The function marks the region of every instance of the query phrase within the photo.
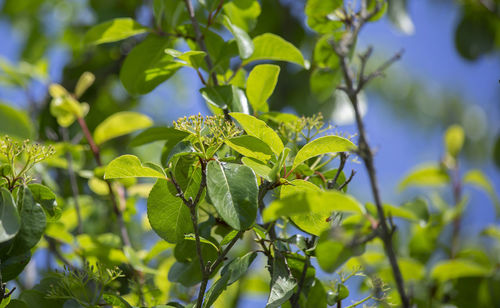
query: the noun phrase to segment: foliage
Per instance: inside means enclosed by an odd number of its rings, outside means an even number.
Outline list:
[[[386,12],[401,31],[413,32],[402,1],[364,0],[357,2],[308,0],[305,6],[306,24],[314,32],[311,61],[293,43],[261,25],[260,20],[271,19],[265,9],[269,1],[245,0],[222,1],[204,0],[195,5],[190,1],[155,0],[147,4],[89,1],[103,22],[86,27],[85,34],[77,27],[67,27],[64,37],[78,63],[66,68],[73,81],[47,86],[50,103],[35,113],[40,122],[33,126],[24,112],[0,104],[0,119],[16,125],[0,125],[0,133],[23,139],[36,135],[46,146],[4,137],[0,140],[0,305],[8,307],[100,307],[235,307],[245,295],[254,292],[267,298],[266,307],[354,307],[364,305],[416,307],[474,304],[483,307],[495,306],[500,300],[493,290],[500,286],[497,250],[500,246],[500,228],[490,225],[480,236],[492,238],[492,249],[466,243],[461,236],[461,226],[468,199],[466,194],[469,186],[485,190],[500,214],[500,202],[491,181],[477,168],[462,174],[459,168],[467,136],[460,125],[450,126],[443,137],[443,159],[412,170],[398,185],[401,191],[419,187],[429,188],[398,206],[381,201],[374,159],[360,109],[363,89],[401,57],[400,52],[374,68],[367,66],[373,49],[359,52],[356,47],[361,28],[382,18]],[[322,101],[342,91],[356,119],[357,135],[352,137],[337,131],[320,113],[301,117],[276,110],[270,102],[288,70],[307,72],[313,96]],[[212,115],[192,115],[179,118],[169,126],[155,126],[151,117],[134,110],[136,96],[149,93],[165,82],[173,83],[181,70],[189,70],[201,80],[202,88],[189,90],[204,99]],[[495,21],[491,16],[481,21],[466,12],[457,32],[457,48],[464,57],[474,59],[494,48],[489,41]],[[4,283],[22,286],[23,271],[34,253],[45,249],[64,271],[47,272],[36,286],[22,289],[13,296]],[[366,167],[373,203],[363,203],[348,190],[356,171],[346,175],[346,163],[350,158]],[[39,66],[15,68],[1,63],[9,83],[25,88],[31,80],[46,78]],[[28,0],[17,3],[6,0],[3,10],[15,19],[23,9],[33,16],[41,8]],[[111,93],[118,87],[101,72],[110,69],[128,93],[123,103]],[[462,29],[472,22],[481,50],[470,50]],[[150,21],[114,15],[131,15],[139,7],[150,14]],[[30,40],[32,60],[38,60],[36,32]],[[81,72],[75,67],[80,65],[98,73]],[[452,202],[444,192],[443,186],[452,189]],[[116,54],[119,49],[128,50],[121,60]],[[48,0],[45,10],[58,9]],[[472,9],[476,4],[465,4],[464,10]],[[491,31],[481,32],[486,23]]]

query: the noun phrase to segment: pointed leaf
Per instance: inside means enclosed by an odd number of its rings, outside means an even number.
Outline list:
[[[250,104],[255,112],[259,111],[266,112],[269,110],[269,107],[266,100],[270,97],[274,90],[277,83],[278,77],[280,71],[280,67],[276,65],[265,64],[255,66],[250,73],[247,81],[246,92],[247,96],[249,100]]]
[[[267,144],[273,151],[276,155],[280,155],[284,148],[283,143],[280,138],[274,130],[269,127],[265,122],[254,117],[246,114],[234,112],[230,114],[234,119],[236,119],[248,135],[253,136],[261,140]]]
[[[92,44],[96,45],[104,43],[113,42],[125,39],[129,37],[150,31],[150,29],[143,26],[130,18],[118,18],[93,26],[85,35],[85,40],[84,38],[86,44]]]
[[[215,161],[210,161],[207,167],[207,186],[208,194],[220,217],[234,229],[239,230],[245,230],[252,226],[255,221],[257,213],[257,207],[258,187],[256,177],[252,170],[247,166],[229,163],[223,163]]]
[[[266,162],[270,160],[273,154],[271,148],[265,143],[259,139],[255,137],[248,135],[244,135],[225,140],[225,143],[234,150],[244,156],[257,159],[263,162]]]
[[[152,164],[148,166],[144,166],[141,162],[136,156],[132,155],[123,155],[111,161],[106,167],[105,170],[104,179],[123,178],[149,177],[158,178],[166,178],[166,175],[162,172],[162,168],[156,165],[155,168],[151,168]]]
[[[425,165],[416,168],[409,173],[400,183],[398,187],[399,190],[403,190],[410,186],[440,186],[448,184],[450,180],[450,177],[444,169],[437,166],[429,165]]]
[[[21,226],[21,222],[15,203],[14,199],[10,192],[7,189],[2,187],[0,190],[0,244],[14,238],[19,231]]]
[[[136,136],[131,140],[130,145],[134,147],[157,141],[168,141],[171,143],[177,144],[179,142],[189,135],[189,133],[182,131],[176,129],[172,127],[152,127],[145,130]]]
[[[320,155],[329,153],[346,152],[355,150],[356,146],[349,140],[345,138],[338,136],[325,136],[314,140],[308,143],[298,151],[293,164],[292,168],[294,169],[300,164],[310,158]]]
[[[252,41],[248,34],[242,29],[236,25],[234,25],[228,17],[224,15],[224,24],[226,27],[233,35],[238,47],[238,51],[241,59],[246,59],[250,57],[254,51],[254,46]]]
[[[271,291],[265,308],[275,308],[279,307],[289,299],[293,295],[294,289],[297,285],[296,281],[291,274],[285,259],[282,255],[276,255],[273,261],[273,270],[271,284]]]
[[[251,57],[243,61],[243,65],[246,65],[252,61],[265,60],[285,61],[298,64],[306,68],[308,66],[301,53],[295,46],[277,35],[270,33],[265,33],[259,36],[258,36],[253,39],[254,51]]]
[[[120,71],[120,80],[128,92],[132,94],[145,94],[150,92],[159,85],[169,78],[180,68],[184,65],[173,60],[173,57],[163,51],[171,45],[170,40],[166,38],[150,35],[143,41],[132,49],[125,60]]]
[[[300,191],[278,200],[273,201],[263,212],[263,222],[269,222],[282,217],[307,214],[312,213],[339,212],[364,213],[365,211],[361,204],[349,195],[334,191]]]
[[[126,112],[119,112],[112,115],[106,119],[101,123],[97,126],[94,132],[94,140],[98,145],[103,143],[111,139],[131,133],[135,131],[149,127],[154,123],[149,117],[140,113],[132,112]]]

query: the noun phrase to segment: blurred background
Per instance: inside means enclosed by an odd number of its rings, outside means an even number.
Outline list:
[[[375,48],[374,66],[404,48],[404,57],[389,69],[384,77],[371,84],[365,94],[365,119],[371,144],[377,149],[376,162],[384,201],[399,204],[417,194],[416,190],[397,192],[398,182],[415,166],[423,163],[440,161],[444,152],[442,137],[444,131],[450,124],[460,124],[466,131],[466,142],[460,169],[478,168],[490,177],[497,192],[500,186],[500,0],[390,0],[387,16],[363,29],[358,44],[359,53],[370,45]],[[129,50],[141,39],[141,35],[123,42],[88,48],[83,45],[83,37],[89,26],[117,17],[131,17],[148,26],[152,22],[151,1],[125,0],[0,0],[0,104],[22,110],[26,116],[14,119],[6,106],[0,109],[0,128],[8,133],[9,127],[28,120],[26,135],[41,141],[57,138],[57,123],[49,113],[47,87],[53,81],[71,89],[84,71],[90,71],[96,75],[96,82],[82,98],[92,106],[87,118],[91,130],[106,117],[119,110],[137,110],[153,118],[156,125],[169,124],[180,116],[209,112],[198,90],[202,86],[197,76],[191,70],[185,69],[147,95],[130,97],[118,79],[121,64]],[[340,132],[353,135],[356,130],[352,123],[352,117],[342,98],[331,90],[309,89],[310,72],[290,64],[280,63],[281,71],[276,90],[270,100],[271,110],[280,110],[301,115],[310,115],[319,111]],[[317,36],[306,27],[304,11],[305,0],[265,0],[255,29],[249,34],[253,37],[264,32],[272,32],[280,35],[300,48],[306,58],[311,60]],[[472,238],[482,227],[496,222],[494,204],[483,194],[471,191],[470,204],[465,215],[462,232]],[[362,201],[371,201],[367,177],[362,165],[354,161],[349,163],[346,170],[354,169],[358,171],[349,191]],[[142,150],[128,148],[126,139],[118,139],[111,147],[104,149],[105,162],[119,151],[128,153]],[[154,161],[159,159],[159,152],[143,151],[142,155]],[[443,192],[451,197],[452,193],[444,187]],[[188,47],[180,45],[181,50]]]

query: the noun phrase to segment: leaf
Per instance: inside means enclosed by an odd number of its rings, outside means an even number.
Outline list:
[[[149,28],[145,27],[138,23],[134,20],[130,18],[117,18],[112,20],[96,25],[89,29],[85,35],[84,40],[86,44],[92,44],[96,45],[104,43],[119,41],[127,38],[133,36],[147,32],[151,31]]]
[[[104,295],[103,293],[103,300],[114,307],[127,308],[132,308],[132,306],[123,298],[121,296],[109,293],[105,293]]]
[[[139,146],[153,142],[158,141],[162,141],[166,140],[172,143],[176,144],[182,140],[189,135],[189,133],[182,131],[176,129],[172,127],[152,127],[145,130],[136,136],[131,139],[130,146],[134,147]]]
[[[445,143],[447,152],[453,157],[456,158],[460,152],[462,148],[464,142],[465,136],[465,134],[462,128],[458,125],[452,125],[446,130],[444,138]]]
[[[271,181],[270,172],[271,174],[272,169],[268,166],[259,160],[252,158],[247,157],[243,157],[241,160],[243,164],[251,168],[257,176],[259,176],[265,179],[266,180]]]
[[[465,174],[463,179],[463,183],[466,184],[472,185],[484,190],[488,194],[495,205],[499,214],[500,212],[500,201],[498,197],[490,179],[481,171],[477,169],[474,169],[469,171]]]
[[[39,241],[45,231],[46,223],[46,217],[44,212],[40,205],[36,203],[30,190],[28,187],[24,186],[19,192],[20,199],[19,206],[20,211],[19,215],[21,219],[21,226],[13,241],[13,246],[9,253],[12,255],[20,255],[33,248]]]
[[[2,259],[0,266],[1,273],[3,282],[6,282],[14,279],[19,276],[19,275],[23,270],[29,262],[31,258],[31,253],[29,249],[27,251],[19,255],[14,255],[10,254],[6,259]]]
[[[217,299],[227,287],[230,276],[227,272],[226,275],[222,275],[210,288],[207,292],[206,295],[205,301],[202,306],[207,308],[212,307],[212,306]]]
[[[406,1],[392,0],[388,0],[389,3],[388,8],[388,16],[390,20],[396,28],[404,34],[408,35],[412,35],[415,31],[415,27],[412,20],[408,14]]]
[[[263,162],[266,162],[270,160],[273,154],[273,152],[269,146],[261,140],[253,136],[248,135],[244,135],[225,140],[225,143],[234,150],[242,155],[247,157],[254,158]]]
[[[181,262],[175,262],[170,268],[168,275],[168,280],[172,282],[176,282],[180,283],[184,286],[189,287],[194,286],[202,280],[202,273],[201,273],[199,260],[197,258],[191,262],[187,263]]]
[[[390,217],[401,218],[411,221],[418,221],[419,217],[413,212],[403,207],[398,207],[393,205],[387,204],[383,204],[383,210],[386,217]],[[373,215],[377,217],[378,217],[378,213],[375,204],[371,203],[366,203],[366,209]]]
[[[271,289],[267,303],[265,308],[275,308],[279,307],[289,299],[293,295],[294,289],[297,284],[295,280],[291,274],[286,262],[285,258],[280,254],[276,254],[273,260],[272,275],[271,285]]]
[[[147,213],[150,224],[154,231],[162,238],[168,242],[175,243],[184,239],[184,235],[193,232],[193,226],[189,209],[177,195],[177,191],[174,185],[169,181],[162,179],[158,179],[151,191],[147,201]],[[186,186],[185,192],[186,198],[193,197],[199,186],[199,175],[192,177]]]
[[[77,118],[81,118],[85,117],[89,110],[88,104],[78,102],[65,88],[58,84],[51,84],[49,87],[49,92],[53,99],[50,104],[50,113],[56,118],[59,125],[63,127],[67,127],[71,125]]]
[[[102,122],[97,126],[94,132],[94,141],[99,145],[111,139],[131,133],[135,131],[149,127],[154,123],[150,118],[143,114],[134,112],[125,111],[116,113],[110,116]]]
[[[337,212],[364,213],[365,211],[361,204],[349,195],[334,191],[300,191],[278,200],[274,200],[263,212],[263,222],[269,222],[285,216],[290,216],[313,213]]]
[[[344,4],[342,0],[327,1],[319,0],[308,0],[305,9],[305,13],[307,17],[307,23],[309,27],[319,33],[329,33],[334,31],[342,26],[342,22],[339,20],[333,20],[329,16],[334,16],[334,11],[339,8]]]
[[[32,193],[34,200],[42,206],[49,215],[54,216],[57,214],[57,208],[56,195],[47,187],[41,184],[34,183],[32,184],[28,184],[28,188]]]
[[[242,256],[237,258],[232,261],[223,268],[220,275],[224,275],[228,274],[229,278],[226,285],[230,285],[239,280],[246,273],[253,262],[257,256],[257,252],[250,252]]]
[[[200,93],[207,102],[208,103],[217,108],[228,109],[232,111],[241,112],[248,114],[249,112],[248,103],[246,98],[243,92],[239,89],[233,85],[224,85],[218,86],[207,87],[200,89]]]
[[[246,59],[250,57],[254,51],[254,46],[252,41],[247,32],[236,25],[234,25],[228,17],[224,15],[224,24],[226,27],[233,35],[238,47],[238,51],[241,59]]]
[[[255,112],[259,111],[264,112],[270,111],[267,102],[267,100],[273,92],[277,83],[280,67],[276,65],[266,64],[262,64],[254,67],[250,73],[247,81],[246,92],[250,104]]]
[[[253,61],[266,60],[284,61],[298,64],[307,69],[308,66],[301,53],[296,47],[279,36],[271,33],[265,33],[259,36],[258,36],[253,39],[254,51],[251,57],[243,61],[242,65],[246,65]]]
[[[305,214],[299,215],[294,215],[289,217],[297,227],[306,232],[314,235],[318,236],[325,230],[331,227],[331,224],[328,220],[332,213],[328,210],[321,212],[313,212]],[[284,198],[293,194],[301,191],[320,192],[321,190],[318,186],[306,181],[297,179],[292,181],[287,185],[282,186],[280,192],[280,198]]]
[[[209,197],[217,211],[224,221],[230,225],[233,229],[240,230],[245,230],[249,228],[254,224],[257,213],[257,207],[258,187],[256,177],[252,170],[247,166],[229,163],[223,163],[215,161],[209,161],[207,168],[207,189]]]
[[[430,275],[432,278],[442,282],[465,277],[483,277],[491,275],[491,270],[487,268],[482,265],[466,260],[455,259],[453,260],[447,260],[438,262],[433,268]]]
[[[170,41],[166,38],[154,35],[150,35],[143,41],[134,47],[125,60],[120,71],[120,80],[128,92],[132,94],[145,94],[150,92],[155,88],[173,75],[184,64],[173,61],[172,57],[163,51],[170,46]]]
[[[19,231],[21,226],[21,222],[15,203],[14,199],[10,192],[5,188],[1,187],[0,190],[0,243],[8,241],[15,237]]]
[[[349,140],[345,138],[337,136],[325,136],[314,140],[308,143],[298,151],[294,160],[293,164],[292,169],[294,169],[300,164],[310,158],[320,155],[329,153],[346,152],[356,150],[356,146]]]
[[[156,178],[160,178],[164,179],[166,176],[161,167],[157,166],[155,168],[151,168],[152,164],[148,166],[144,166],[141,162],[136,156],[132,155],[123,155],[111,161],[106,167],[105,170],[104,179],[123,178],[150,177]]]
[[[177,58],[183,61],[189,66],[195,69],[196,69],[200,68],[203,64],[205,60],[206,53],[202,51],[196,51],[192,50],[185,52],[181,52],[174,49],[171,49],[167,48],[164,52],[175,58]]]
[[[343,264],[352,257],[361,254],[364,250],[364,245],[358,245],[354,246],[350,243],[355,239],[330,238],[331,231],[326,231],[321,235],[316,248],[316,255],[320,268],[327,272],[331,273],[335,271]]]
[[[194,235],[185,235],[183,240],[177,243],[174,250],[174,255],[178,262],[191,262],[198,257],[197,252],[196,241]],[[209,261],[213,263],[217,258],[219,253],[217,246],[208,240],[200,237],[200,241],[201,251],[203,258],[204,262]]]
[[[437,166],[429,165],[425,165],[416,168],[409,173],[399,184],[398,189],[401,191],[411,186],[440,186],[448,184],[450,180],[449,176],[444,169]]]
[[[307,295],[307,303],[306,308],[327,308],[326,290],[322,283],[319,279],[315,279],[314,283],[309,292]]]
[[[246,32],[250,32],[255,26],[257,22],[257,19],[261,12],[261,8],[259,2],[256,0],[234,0],[223,4],[223,8],[226,15],[229,17],[233,24],[237,26]]]
[[[32,137],[34,129],[32,124],[27,113],[21,110],[17,109],[5,104],[0,104],[0,135],[8,135],[13,137],[17,137],[21,139],[27,139]]]
[[[280,155],[284,148],[283,143],[280,138],[274,130],[269,127],[265,122],[254,117],[246,114],[233,112],[229,114],[235,119],[236,119],[248,135],[253,136],[261,140],[267,144],[273,151],[276,155]]]
[[[311,74],[310,79],[310,85],[311,93],[322,103],[326,101],[332,97],[336,88],[340,84],[342,77],[341,71],[338,69],[334,70],[327,68],[315,68]],[[336,110],[338,108],[336,104]]]

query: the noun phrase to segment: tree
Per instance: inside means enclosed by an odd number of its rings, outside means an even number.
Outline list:
[[[30,114],[2,104],[0,132],[7,135],[0,139],[0,287],[1,307],[143,307],[235,307],[251,292],[266,296],[266,307],[389,306],[496,306],[500,299],[493,291],[500,286],[495,250],[500,244],[499,227],[487,226],[480,236],[492,238],[493,244],[474,247],[465,242],[460,231],[467,200],[466,190],[472,185],[485,191],[499,211],[499,199],[489,179],[479,170],[459,171],[465,135],[461,125],[450,125],[443,138],[444,154],[440,161],[416,168],[401,181],[400,190],[415,186],[430,187],[430,203],[426,192],[398,206],[385,203],[380,194],[374,154],[363,120],[360,103],[363,90],[401,58],[402,51],[373,64],[373,48],[357,50],[358,33],[388,12],[397,26],[405,15],[403,1],[363,0],[353,2],[308,0],[305,4],[306,25],[315,35],[305,35],[301,26],[291,25],[301,40],[313,41],[313,60],[308,61],[293,43],[270,30],[277,27],[272,15],[282,4],[252,0],[204,0],[196,4],[189,0],[155,0],[150,3],[90,1],[89,6],[48,1],[5,1],[3,9],[16,22],[21,11],[30,19],[28,46],[23,57],[31,61],[18,66],[2,63],[5,80],[29,94],[34,80],[48,82],[41,45],[61,40],[70,44],[73,63],[66,65],[63,82],[47,84],[47,105],[30,96]],[[273,110],[268,102],[277,92],[275,87],[292,75],[307,83],[318,101],[342,95],[353,112],[358,136],[339,134],[320,113],[303,116]],[[166,126],[155,126],[151,117],[134,109],[141,97],[164,83],[173,83],[184,70],[199,78],[200,87],[189,86],[185,89],[204,98],[211,115],[187,115]],[[91,8],[101,22],[82,29],[78,19],[62,18],[63,29],[51,37],[39,36],[40,21],[32,18],[41,12],[79,16],[74,10]],[[48,260],[64,270],[52,271],[50,267],[36,286],[27,285],[23,277],[27,263],[43,250],[50,252]],[[347,191],[357,171],[346,172],[349,159],[358,159],[366,172],[372,202],[363,203]],[[450,187],[453,199],[450,203],[442,191],[432,189],[440,186]],[[293,102],[310,93],[300,84]],[[457,43],[458,50],[468,58],[472,50]],[[498,23],[488,14],[490,25]],[[480,55],[493,49],[480,49]]]

